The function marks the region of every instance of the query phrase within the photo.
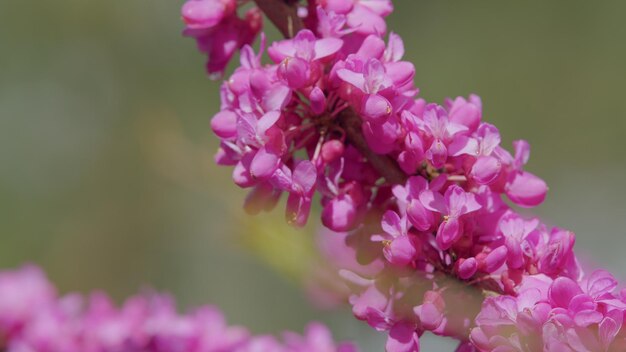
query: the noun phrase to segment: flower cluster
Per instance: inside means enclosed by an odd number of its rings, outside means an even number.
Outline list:
[[[626,296],[623,290],[618,296],[614,293],[617,283],[607,271],[598,270],[579,282],[566,277],[554,279],[542,274],[528,276],[524,278],[516,296],[503,296],[486,298],[480,313],[476,319],[476,326],[471,333],[471,340],[480,350],[519,351],[619,351],[626,350],[626,331],[621,330],[626,310]]]
[[[309,324],[303,336],[290,332],[284,332],[282,342],[269,335],[252,336],[245,328],[227,325],[219,309],[210,306],[202,307],[186,315],[177,314],[174,302],[169,296],[156,294],[139,295],[128,299],[120,308],[116,308],[111,299],[102,293],[95,293],[87,298],[74,294],[58,297],[54,288],[39,269],[29,266],[17,270],[0,272],[0,350],[11,352],[236,352],[357,352],[356,347],[349,343],[335,344],[327,328],[317,323]]]
[[[294,31],[283,33],[289,38],[271,43],[267,49],[271,64],[260,63],[267,42],[263,36],[258,54],[248,44],[241,47],[241,64],[221,86],[221,108],[211,121],[211,128],[221,141],[215,162],[233,167],[233,180],[239,187],[251,189],[245,207],[251,214],[274,208],[283,192],[287,194],[286,220],[299,227],[307,222],[315,193],[321,197],[321,223],[341,238],[332,253],[349,256],[341,273],[353,292],[350,299],[355,316],[378,330],[388,332],[387,351],[418,351],[420,335],[427,331],[461,340],[460,351],[497,351],[576,350],[620,350],[619,335],[624,303],[610,293],[615,281],[606,274],[593,274],[585,280],[573,251],[575,236],[571,231],[546,226],[538,220],[517,214],[515,207],[535,207],[544,201],[547,191],[546,182],[523,168],[529,159],[530,147],[523,139],[513,143],[513,154],[503,147],[498,129],[483,120],[482,100],[476,95],[448,99],[442,104],[430,103],[419,97],[419,89],[414,85],[415,66],[403,59],[404,43],[398,34],[388,33],[384,19],[394,9],[390,0],[312,0],[296,11],[299,17],[284,17]],[[298,2],[275,0],[276,9],[298,7]]]

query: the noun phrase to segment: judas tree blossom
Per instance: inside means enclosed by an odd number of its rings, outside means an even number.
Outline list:
[[[476,320],[477,327],[472,330],[471,340],[480,351],[491,351],[495,350],[510,351],[621,351],[626,347],[626,334],[621,328],[626,307],[622,297],[614,293],[617,283],[609,273],[601,270],[593,273],[579,283],[566,277],[561,277],[554,280],[543,275],[529,276],[520,287],[520,292],[515,296],[492,297],[485,300],[481,311]]]
[[[28,266],[17,270],[0,272],[0,350],[11,352],[116,352],[120,351],[137,352],[254,352],[262,351],[275,352],[357,352],[355,345],[348,343],[335,343],[328,329],[319,323],[312,323],[308,325],[303,335],[284,331],[282,340],[269,335],[252,336],[244,327],[228,325],[220,311],[216,307],[208,306],[200,307],[185,315],[177,313],[173,300],[168,295],[153,293],[144,294],[128,298],[120,308],[116,307],[110,298],[103,293],[94,293],[86,298],[76,293],[60,297],[39,268]]]
[[[187,26],[192,29],[209,29],[216,26],[225,18],[233,15],[237,5],[235,0],[193,0],[185,3],[181,10],[183,19]]]
[[[438,244],[442,250],[446,250],[462,236],[464,230],[462,216],[473,212],[481,208],[480,204],[476,200],[474,194],[466,192],[459,186],[453,185],[447,189],[443,197],[440,193],[429,190],[424,191],[419,195],[420,203],[427,209],[439,213],[443,216],[443,220],[437,231],[436,239]]]
[[[317,39],[313,32],[306,30],[302,30],[291,40],[285,40],[276,42],[267,50],[270,57],[274,62],[279,63],[278,70],[278,75],[287,82],[290,87],[294,89],[298,89],[310,85],[318,80],[321,74],[320,70],[322,67],[319,61],[333,55],[339,51],[344,42],[336,38],[329,38]]]
[[[518,213],[516,207],[534,208],[544,201],[548,188],[544,181],[526,169],[530,153],[529,144],[521,139],[513,143],[513,152],[506,151],[498,128],[487,121],[480,96],[447,98],[442,105],[424,100],[414,82],[415,66],[404,59],[404,42],[398,34],[389,33],[385,19],[394,10],[390,0],[362,0],[256,1],[286,38],[269,44],[265,61],[266,38],[263,34],[256,54],[251,43],[260,29],[260,9],[251,5],[244,20],[231,0],[190,0],[182,7],[187,34],[196,37],[202,50],[209,54],[209,72],[222,72],[233,53],[241,47],[240,64],[220,87],[221,105],[210,124],[220,143],[215,162],[233,168],[233,180],[239,187],[251,189],[245,207],[251,214],[269,210],[277,204],[282,193],[287,193],[287,221],[298,227],[305,225],[317,194],[321,202],[321,223],[326,227],[325,236],[340,236],[330,252],[342,256],[339,274],[332,277],[339,282],[356,318],[387,334],[387,351],[418,351],[420,335],[427,332],[459,339],[458,351],[624,351],[622,324],[625,298],[614,293],[615,281],[606,271],[585,276],[574,252],[575,235],[566,229],[550,227]]]
[[[214,77],[220,77],[231,59],[239,48],[254,41],[262,26],[262,16],[258,9],[253,8],[246,12],[243,19],[236,14],[237,6],[236,0],[189,0],[182,6],[182,17],[187,26],[183,33],[187,36],[196,38],[198,49],[208,55],[208,60],[206,66],[207,72]]]

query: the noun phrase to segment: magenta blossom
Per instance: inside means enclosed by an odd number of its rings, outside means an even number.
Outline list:
[[[474,195],[466,192],[460,187],[453,185],[447,190],[443,196],[440,193],[429,190],[422,191],[419,196],[420,201],[426,209],[442,214],[443,220],[438,229],[437,234],[437,242],[440,248],[444,250],[449,248],[463,235],[463,223],[462,216],[475,211],[481,208]]]
[[[220,311],[216,307],[204,306],[185,315],[177,313],[174,302],[166,295],[148,294],[131,297],[119,308],[104,293],[95,293],[87,298],[74,294],[63,297],[57,297],[55,291],[40,270],[34,267],[27,267],[14,271],[0,272],[0,349],[13,352],[56,352],[60,351],[109,352],[125,351],[134,352],[254,352],[262,351],[273,352],[358,352],[356,346],[350,343],[335,343],[326,327],[318,323],[311,323],[302,335],[286,331],[282,342],[270,336],[253,336],[243,327],[228,325]]]

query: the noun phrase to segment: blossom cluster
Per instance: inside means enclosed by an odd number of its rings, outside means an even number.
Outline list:
[[[74,293],[59,298],[55,289],[37,267],[27,266],[17,270],[0,272],[0,350],[10,352],[227,352],[357,352],[356,346],[348,343],[335,344],[328,329],[319,323],[310,323],[303,335],[285,331],[282,341],[268,335],[253,336],[243,327],[227,325],[222,314],[217,308],[210,306],[201,307],[186,315],[178,314],[174,303],[169,296],[155,293],[139,295],[127,299],[121,307],[117,308],[109,297],[102,293],[95,293],[87,298]]]
[[[612,275],[603,270],[597,270],[579,282],[566,277],[553,279],[542,274],[528,276],[523,279],[516,296],[501,296],[487,298],[480,313],[476,319],[476,326],[471,333],[471,340],[480,350],[517,351],[538,351],[543,349],[547,351],[626,351],[626,331],[622,330],[624,315],[626,308],[626,291],[622,290],[619,294],[614,293],[617,283]]]
[[[512,153],[503,148],[498,128],[483,120],[482,100],[476,95],[447,99],[442,105],[424,101],[414,83],[415,65],[403,60],[404,44],[399,34],[387,33],[385,18],[394,10],[390,0],[312,0],[307,3],[275,0],[275,6],[297,6],[298,18],[285,18],[295,30],[266,48],[270,64],[261,63],[267,42],[263,34],[258,54],[248,44],[241,47],[240,64],[221,86],[221,110],[211,119],[211,128],[220,140],[216,163],[233,167],[233,180],[239,187],[251,189],[244,208],[253,214],[274,208],[283,192],[287,195],[286,220],[299,227],[307,222],[315,193],[321,198],[321,223],[339,239],[333,255],[347,255],[341,274],[350,287],[354,315],[376,329],[388,332],[387,351],[419,351],[419,337],[426,331],[460,339],[459,351],[582,351],[623,350],[621,327],[624,308],[623,298],[612,293],[616,283],[606,272],[596,272],[585,278],[574,253],[575,234],[564,229],[548,227],[537,219],[519,215],[517,207],[531,208],[543,203],[548,189],[545,181],[524,169],[531,151],[527,141],[514,141]],[[212,6],[220,0],[189,0],[186,6]],[[234,15],[225,13],[207,15],[220,24]],[[250,42],[246,33],[237,43]]]

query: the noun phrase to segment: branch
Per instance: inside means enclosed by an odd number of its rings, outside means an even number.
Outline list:
[[[385,179],[389,184],[400,184],[404,185],[408,176],[400,169],[395,160],[386,156],[377,154],[370,149],[362,133],[362,120],[350,107],[338,115],[339,123],[346,133],[347,139],[370,163]]]
[[[374,153],[368,146],[361,129],[362,124],[362,120],[354,110],[347,109],[338,115],[339,123],[345,131],[349,143],[353,145],[370,163],[379,174],[383,176],[388,183],[395,184],[404,184],[408,176],[403,172],[392,158]],[[297,14],[297,1],[279,0],[254,0],[257,5],[265,14],[269,19],[286,38],[291,38],[300,30],[305,28],[303,21]]]
[[[269,19],[286,38],[291,38],[299,31],[304,28],[304,24],[301,18],[297,14],[297,4],[292,1],[274,0],[254,0],[259,9],[261,9]]]

